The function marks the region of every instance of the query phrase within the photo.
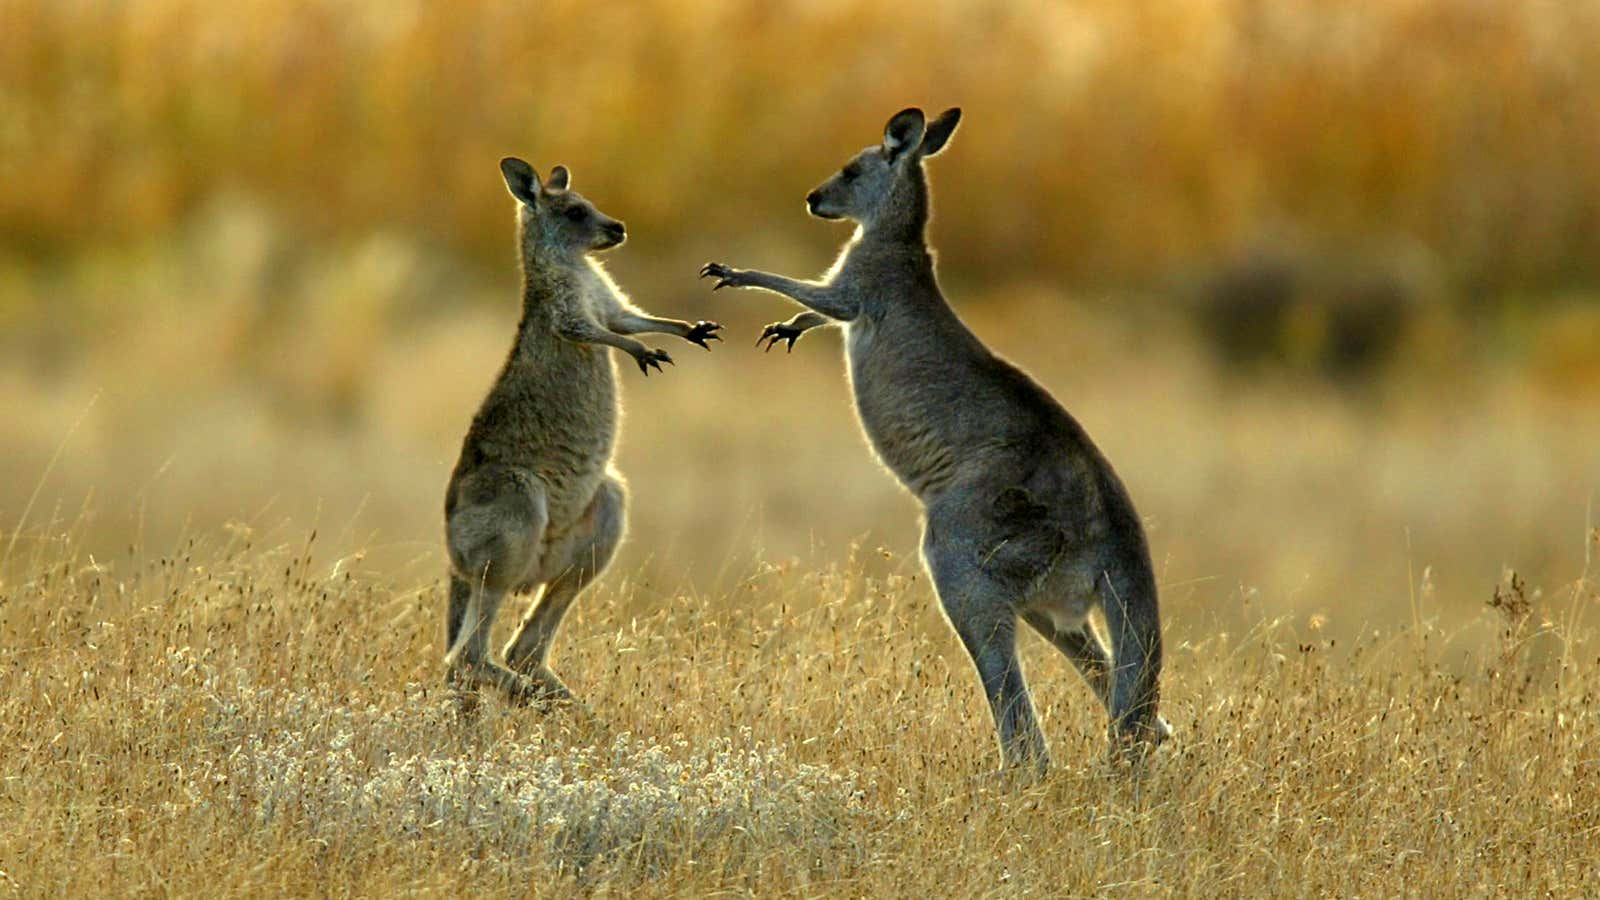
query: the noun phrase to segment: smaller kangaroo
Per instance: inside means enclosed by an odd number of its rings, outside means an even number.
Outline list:
[[[920,109],[909,108],[890,118],[881,145],[865,148],[805,199],[812,216],[851,220],[859,227],[821,281],[803,281],[709,262],[700,272],[721,287],[755,287],[796,300],[808,310],[762,331],[767,348],[822,325],[843,323],[847,364],[861,426],[879,458],[923,504],[925,529],[920,550],[944,611],[974,663],[997,728],[1004,767],[1048,768],[1048,756],[1014,647],[1019,617],[1071,659],[1108,710],[1113,751],[1141,756],[1171,732],[1157,713],[1161,647],[1156,585],[1142,524],[1121,481],[1078,423],[1036,381],[986,348],[949,307],[938,285],[925,236],[930,200],[922,161],[941,152],[960,122],[960,109],[950,109],[929,123]],[[1114,663],[1087,618],[1096,605],[1104,611],[1114,651]]]
[[[635,309],[591,254],[618,246],[626,239],[623,223],[607,216],[571,188],[569,170],[557,165],[544,185],[527,161],[506,157],[500,166],[510,192],[517,201],[523,308],[514,343],[498,379],[474,417],[448,486],[445,502],[446,536],[451,572],[446,635],[447,682],[465,691],[492,684],[516,703],[570,702],[573,694],[546,666],[552,638],[576,597],[608,564],[624,533],[625,487],[611,463],[619,415],[614,365],[606,347],[628,352],[646,376],[672,358],[625,335],[651,332],[673,334],[709,350],[721,326],[647,316]],[[493,662],[488,654],[489,629],[506,594],[542,589],[505,651],[506,666]]]

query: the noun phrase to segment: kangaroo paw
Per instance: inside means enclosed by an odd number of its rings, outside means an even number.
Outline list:
[[[688,334],[684,335],[685,340],[698,345],[705,349],[710,350],[707,340],[721,341],[722,339],[717,333],[723,327],[718,323],[707,321],[701,321],[695,324]]]
[[[756,342],[756,346],[761,346],[763,342],[767,342],[763,352],[769,352],[779,341],[787,341],[787,352],[791,352],[795,342],[804,332],[804,330],[786,323],[774,323],[766,326]]]
[[[744,285],[741,279],[741,271],[720,263],[711,262],[704,265],[700,271],[700,278],[713,278],[718,279],[712,290],[716,290],[729,286],[739,287]]]
[[[657,371],[663,371],[660,363],[675,364],[666,351],[657,349],[648,349],[635,357],[641,371],[647,378],[653,365]]]

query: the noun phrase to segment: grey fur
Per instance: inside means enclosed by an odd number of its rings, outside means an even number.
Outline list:
[[[938,287],[925,236],[929,201],[922,160],[943,148],[959,122],[960,110],[951,109],[929,124],[918,109],[906,109],[890,119],[882,144],[864,149],[806,199],[811,213],[822,218],[854,220],[859,226],[831,269],[819,281],[802,281],[710,262],[701,271],[721,286],[762,288],[796,300],[809,310],[762,331],[768,349],[782,339],[791,346],[808,329],[835,322],[844,325],[847,366],[861,423],[877,456],[921,502],[924,509],[923,558],[951,624],[973,660],[995,719],[1004,764],[1045,769],[1049,759],[1013,644],[1019,618],[1040,632],[1075,664],[1109,712],[1113,748],[1142,753],[1171,733],[1157,713],[1161,647],[1156,585],[1142,524],[1120,480],[1077,422],[1036,381],[986,348],[950,308]],[[1116,664],[1088,620],[1096,605],[1105,612]]]
[[[550,643],[575,597],[606,567],[623,535],[626,497],[623,481],[611,466],[619,413],[613,361],[606,346],[629,352],[645,375],[671,357],[624,335],[653,332],[673,334],[707,348],[721,326],[650,317],[635,309],[590,254],[621,244],[626,229],[571,189],[568,170],[557,166],[546,185],[524,161],[509,157],[500,164],[509,190],[518,201],[519,241],[523,280],[523,315],[508,359],[467,433],[445,497],[446,537],[452,571],[446,635],[447,681],[465,690],[493,684],[516,702],[569,701],[572,694],[547,666]],[[541,591],[505,651],[507,666],[491,661],[487,644],[493,619],[507,593]]]

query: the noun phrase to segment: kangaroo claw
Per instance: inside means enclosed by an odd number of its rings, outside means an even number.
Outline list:
[[[675,364],[666,351],[657,349],[647,350],[635,358],[643,374],[648,377],[651,365],[658,371],[663,371],[660,363]]]
[[[727,286],[739,286],[736,279],[737,270],[720,263],[708,262],[700,269],[700,278],[713,277],[718,279],[713,287],[714,291]]]
[[[684,336],[685,340],[698,345],[709,351],[710,347],[706,342],[710,340],[723,341],[718,332],[723,327],[718,323],[706,321],[700,321]]]
[[[792,352],[795,341],[801,336],[804,330],[784,323],[774,323],[766,326],[756,342],[756,346],[761,346],[763,342],[767,342],[763,352],[769,352],[780,341],[787,341],[787,347],[786,352]]]

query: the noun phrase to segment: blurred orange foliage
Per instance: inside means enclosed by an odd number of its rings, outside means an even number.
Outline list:
[[[0,7],[0,247],[28,259],[69,253],[80,243],[142,239],[175,227],[219,189],[241,189],[272,203],[313,237],[401,226],[479,260],[505,257],[507,211],[492,161],[516,151],[545,168],[561,161],[658,253],[673,253],[698,236],[760,227],[782,243],[827,243],[800,213],[800,197],[905,104],[967,107],[960,152],[938,165],[941,247],[947,267],[974,275],[1019,267],[1080,280],[1138,284],[1208,260],[1284,225],[1317,235],[1401,234],[1433,251],[1464,294],[1594,281],[1600,252],[1600,54],[1600,4],[1590,0],[1410,0],[1372,5],[1330,0],[983,2],[802,3],[647,1],[627,4],[253,0],[222,4],[175,0],[127,3],[12,0]]]

